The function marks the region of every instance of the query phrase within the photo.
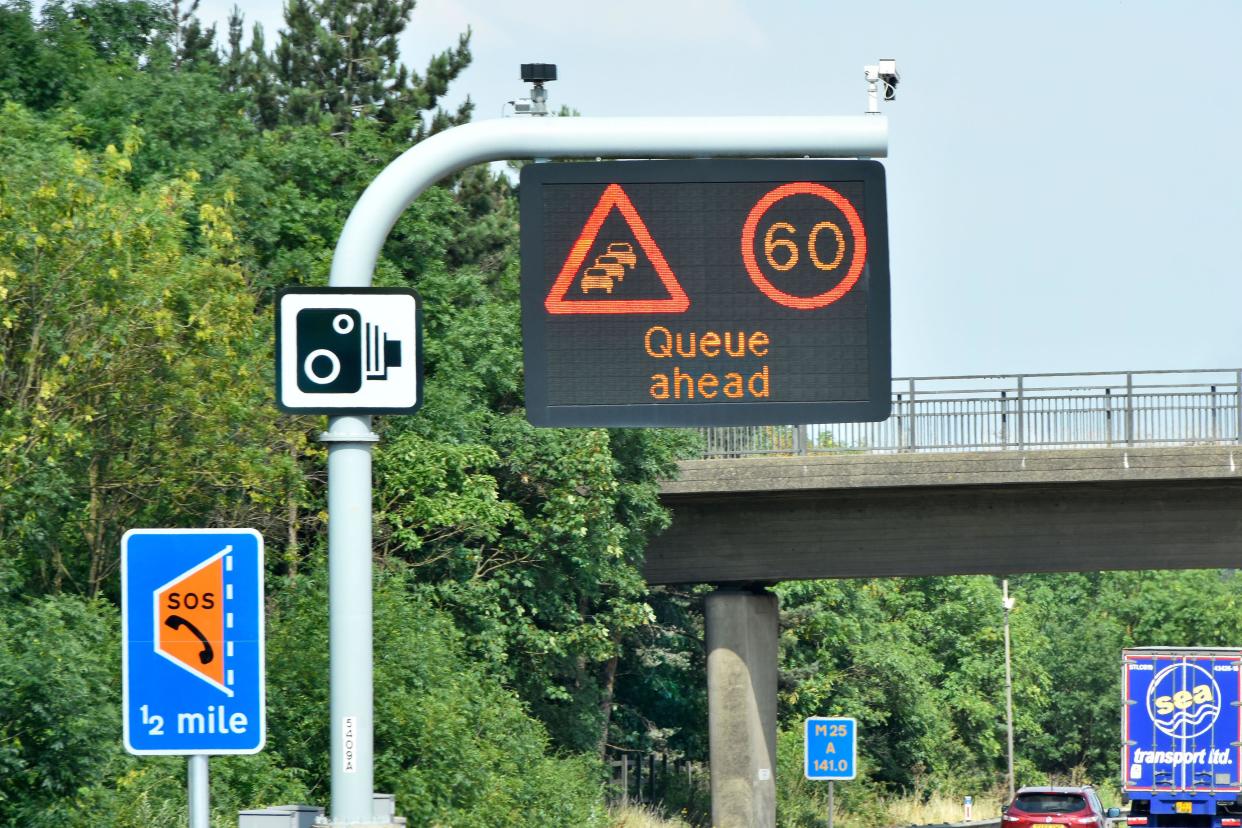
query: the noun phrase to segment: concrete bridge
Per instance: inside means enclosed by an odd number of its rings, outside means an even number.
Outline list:
[[[661,498],[673,511],[673,525],[648,548],[645,575],[652,584],[688,582],[743,583],[793,579],[1121,569],[1242,567],[1242,445],[946,453],[698,460],[682,463],[680,479],[664,484]]]
[[[892,417],[880,424],[704,429],[704,458],[683,462],[677,479],[664,483],[661,498],[673,513],[672,527],[649,545],[644,572],[650,584],[715,583],[704,607],[714,823],[723,826],[774,826],[778,623],[777,599],[763,585],[790,579],[1154,568],[1242,567],[1242,369],[1219,371],[1124,372],[1112,374],[921,378],[894,381]]]
[[[885,423],[705,430],[706,459],[682,462],[680,477],[663,485],[662,500],[673,510],[673,526],[650,545],[645,574],[653,584],[685,582],[758,583],[801,578],[899,576],[1075,570],[1218,567],[1242,566],[1242,410],[1239,406],[1240,369],[1220,370],[901,379],[894,382],[894,415]]]

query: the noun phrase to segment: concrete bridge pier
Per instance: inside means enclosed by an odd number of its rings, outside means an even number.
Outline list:
[[[776,595],[763,590],[719,589],[707,596],[705,609],[711,777],[712,819],[713,828],[775,828],[775,786],[778,642],[778,601]]]

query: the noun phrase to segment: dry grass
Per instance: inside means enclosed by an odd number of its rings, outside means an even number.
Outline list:
[[[897,826],[921,825],[963,822],[964,808],[962,798],[933,795],[925,802],[912,798],[892,799],[886,803],[888,815],[887,824]],[[1001,802],[997,797],[987,794],[974,796],[972,820],[994,819],[1000,816]]]
[[[612,810],[612,828],[689,828],[689,823],[676,819],[670,821],[663,818],[653,810],[645,806],[630,805],[624,808],[619,807]]]
[[[963,822],[963,803],[960,797],[933,795],[926,802],[917,798],[894,798],[884,802],[887,815],[884,824],[892,826],[915,826]],[[689,828],[689,823],[679,819],[667,820],[647,806],[632,805],[624,808],[617,807],[612,810],[612,828]],[[1001,802],[997,797],[990,795],[975,795],[972,818],[976,820],[996,819],[1000,814]],[[839,826],[847,826],[853,822],[850,815],[837,811],[835,822]]]

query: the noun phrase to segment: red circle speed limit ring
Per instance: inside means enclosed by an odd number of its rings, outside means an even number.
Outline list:
[[[864,225],[855,207],[836,190],[811,182],[791,182],[780,186],[765,194],[752,208],[744,224],[741,237],[742,258],[749,277],[765,296],[778,304],[801,310],[812,310],[828,306],[849,292],[860,278],[866,260],[867,240]],[[853,244],[853,251],[848,263],[845,276],[832,288],[816,295],[800,296],[786,292],[775,286],[764,273],[755,257],[755,239],[760,222],[778,202],[797,195],[807,195],[819,198],[831,204],[844,215]],[[807,229],[806,254],[809,261],[820,271],[829,272],[842,265],[846,247],[846,236],[835,222],[821,221]],[[785,221],[776,221],[767,229],[764,239],[764,249],[768,264],[776,271],[790,271],[798,262],[801,255],[794,239],[797,228]],[[818,237],[835,239],[835,254],[826,260],[818,254],[817,241]]]

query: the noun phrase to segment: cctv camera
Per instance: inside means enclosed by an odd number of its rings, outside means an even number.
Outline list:
[[[550,81],[555,81],[557,78],[557,68],[555,64],[545,63],[527,63],[521,65],[521,79],[525,82],[541,84]]]
[[[878,63],[878,72],[879,78],[885,85],[885,89],[884,100],[890,101],[895,99],[895,90],[900,80],[900,76],[898,72],[895,59],[880,59]]]

